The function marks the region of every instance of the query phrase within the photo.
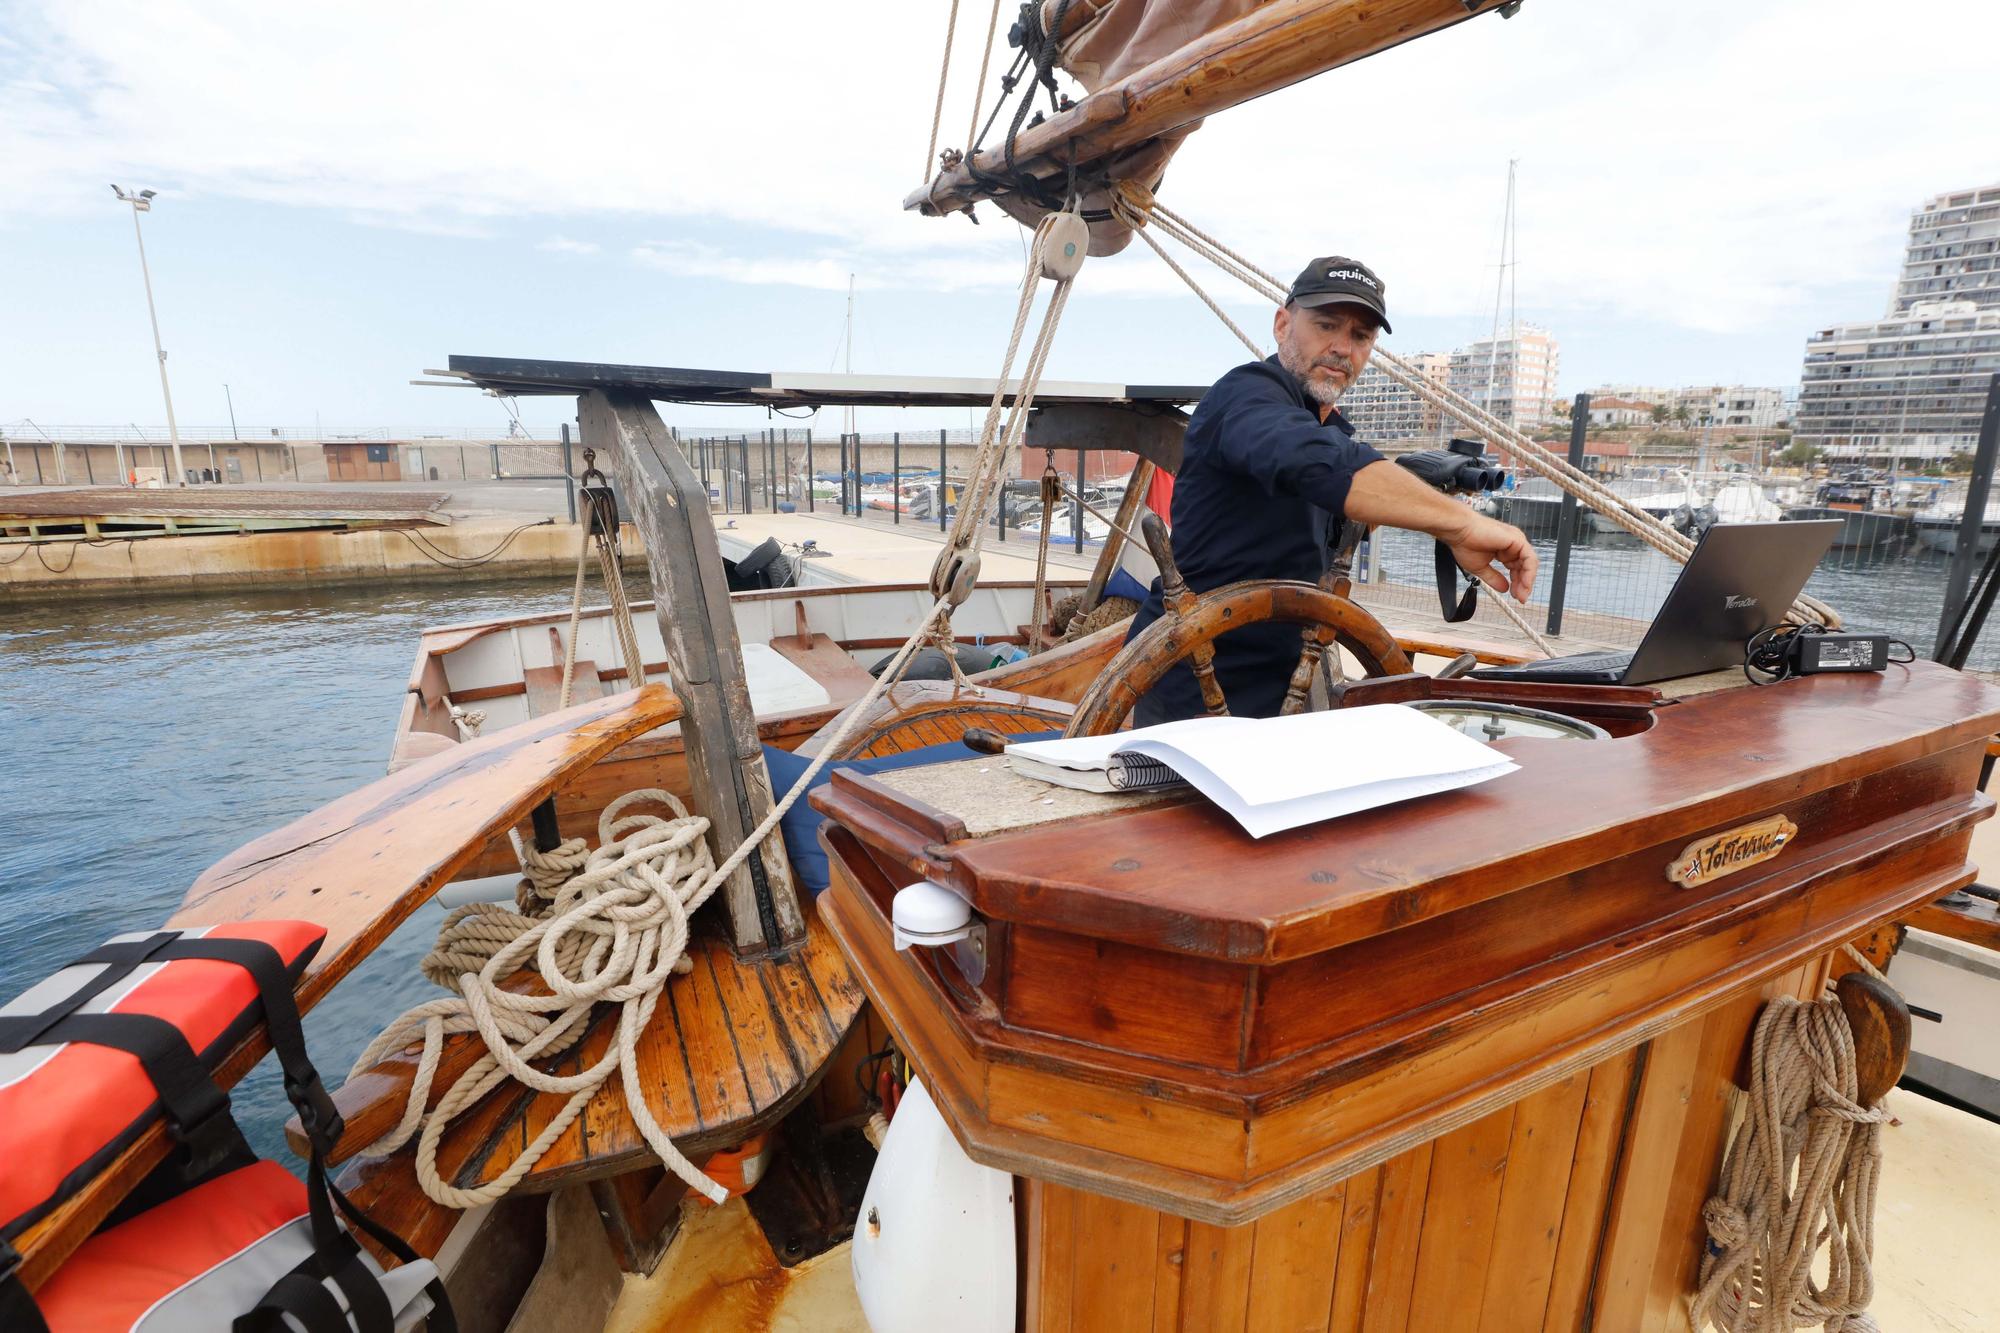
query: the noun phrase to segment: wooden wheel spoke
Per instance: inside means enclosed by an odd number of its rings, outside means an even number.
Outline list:
[[[1103,735],[1120,728],[1136,703],[1180,662],[1189,662],[1209,715],[1228,715],[1227,702],[1214,670],[1214,641],[1224,633],[1268,621],[1304,626],[1302,654],[1290,681],[1282,713],[1301,710],[1326,651],[1337,643],[1353,654],[1367,676],[1404,674],[1412,670],[1408,657],[1380,621],[1343,595],[1347,581],[1336,572],[1319,585],[1281,580],[1249,580],[1199,595],[1187,587],[1174,561],[1164,527],[1150,514],[1141,527],[1160,567],[1165,615],[1124,646],[1079,702],[1067,735]]]
[[[1190,656],[1192,667],[1202,694],[1204,706],[1209,716],[1229,716],[1229,711],[1225,696],[1214,670],[1214,651],[1212,645],[1205,643],[1195,649]]]

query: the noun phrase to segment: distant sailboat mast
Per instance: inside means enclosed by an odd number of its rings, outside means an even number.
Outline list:
[[[1517,262],[1515,226],[1516,171],[1519,159],[1510,159],[1501,233],[1500,259],[1497,268],[1493,323],[1489,347],[1488,370],[1484,406],[1490,412],[1501,416],[1495,405],[1495,394],[1501,306],[1504,294],[1509,298],[1510,335],[1516,342],[1513,367],[1517,388],[1519,377],[1518,309],[1518,287],[1516,281],[1509,296],[1510,274]],[[1509,409],[1503,416],[1509,425],[1518,425],[1515,394],[1509,393]]]

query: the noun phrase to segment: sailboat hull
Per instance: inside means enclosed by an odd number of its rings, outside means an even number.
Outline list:
[[[1882,510],[1857,510],[1823,506],[1799,506],[1786,511],[1783,516],[1785,521],[1839,520],[1843,525],[1831,544],[1837,548],[1870,547],[1894,543],[1908,536],[1911,522],[1904,516]]]

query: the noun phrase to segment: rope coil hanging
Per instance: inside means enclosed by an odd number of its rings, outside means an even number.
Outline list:
[[[1710,1242],[1704,1254],[1690,1320],[1697,1329],[1710,1322],[1726,1333],[1785,1333],[1819,1324],[1829,1333],[1881,1333],[1875,1320],[1864,1312],[1873,1295],[1872,1261],[1874,1209],[1882,1159],[1881,1130],[1890,1115],[1880,1107],[1860,1104],[1853,1032],[1838,1000],[1806,1002],[1782,996],[1767,1003],[1754,1032],[1751,1082],[1744,1121],[1725,1158],[1720,1189],[1702,1208]],[[1826,1251],[1827,1281],[1818,1283],[1812,1271],[1822,1247]]]

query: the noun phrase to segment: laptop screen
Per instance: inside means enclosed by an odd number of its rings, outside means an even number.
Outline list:
[[[1714,524],[1703,535],[1644,636],[1622,681],[1626,684],[1646,684],[1742,664],[1748,638],[1783,619],[1842,526],[1841,520]]]

